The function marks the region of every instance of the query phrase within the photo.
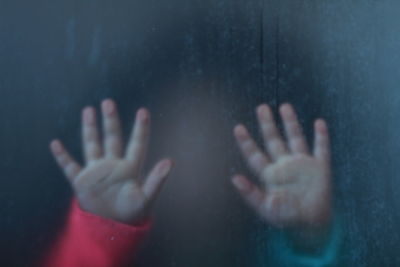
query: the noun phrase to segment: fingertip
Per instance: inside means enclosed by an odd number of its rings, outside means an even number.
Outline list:
[[[242,175],[236,175],[232,177],[232,182],[235,187],[240,191],[242,192],[246,192],[250,191],[251,187],[249,183],[248,183],[246,178]]]
[[[103,100],[101,104],[101,108],[103,113],[107,115],[110,115],[114,113],[116,108],[115,102],[111,99],[109,98],[104,100]]]
[[[259,113],[263,111],[263,109],[265,109],[266,104],[265,103],[261,103],[263,104],[259,104],[256,108],[255,110],[257,114],[258,113]]]
[[[95,122],[95,109],[93,107],[89,106],[83,108],[82,113],[82,119],[85,123],[92,124]]]
[[[53,153],[57,155],[61,153],[62,153],[63,150],[62,145],[60,141],[56,139],[55,139],[50,142],[50,149]]]
[[[160,176],[164,177],[168,175],[173,167],[174,165],[173,161],[170,159],[163,159],[165,160],[161,160],[159,164],[158,169]]]
[[[247,131],[246,127],[242,124],[239,124],[235,126],[233,131],[235,136],[238,138],[245,138],[247,135]]]
[[[327,124],[325,120],[320,118],[315,121],[315,130],[318,132],[325,134],[328,132]]]
[[[173,159],[167,158],[161,161],[163,162],[163,163],[170,166],[171,168],[174,167],[175,163]]]
[[[83,108],[82,111],[83,114],[90,112],[91,112],[95,109],[91,106],[87,106]]]
[[[295,114],[293,106],[289,103],[284,103],[280,106],[279,111],[282,117],[290,119],[290,118],[294,118]]]
[[[256,109],[256,113],[260,116],[262,116],[270,113],[271,110],[268,104],[262,103],[264,104],[259,105]]]
[[[173,168],[176,164],[176,162],[172,159],[168,158],[167,161],[168,159],[170,166],[171,164],[171,168]]]
[[[150,118],[150,112],[145,108],[144,107],[140,108],[137,112],[137,115],[136,116],[139,121],[144,123],[149,122]]]
[[[279,108],[280,108],[281,111],[286,111],[290,109],[292,108],[290,107],[292,107],[290,103],[286,102],[285,102],[281,104]]]
[[[232,176],[231,180],[233,180],[231,181],[235,183],[242,179],[242,175],[237,174],[233,176]]]
[[[114,102],[112,98],[106,98],[102,100],[101,104],[103,105],[109,103],[114,103]]]

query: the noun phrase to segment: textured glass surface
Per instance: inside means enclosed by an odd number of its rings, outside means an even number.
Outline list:
[[[132,0],[44,1],[0,0],[0,157],[1,183],[0,196],[0,266],[31,266],[51,244],[62,225],[72,192],[68,184],[54,162],[48,149],[49,142],[56,137],[61,138],[80,161],[80,110],[87,105],[98,105],[104,98],[113,98],[118,104],[126,135],[130,132],[136,109],[145,106],[152,112],[152,137],[146,170],[161,157],[168,155],[176,160],[176,167],[155,204],[155,226],[135,265],[146,267],[182,267],[261,266],[256,263],[260,253],[269,258],[270,227],[258,218],[244,203],[232,186],[230,177],[237,172],[251,175],[242,159],[232,134],[233,127],[240,122],[245,124],[255,137],[258,132],[254,110],[260,103],[269,103],[276,113],[281,103],[290,102],[295,106],[310,143],[312,139],[312,122],[321,116],[328,121],[332,139],[333,175],[335,210],[335,218],[340,218],[342,245],[339,255],[343,266],[400,266],[400,200],[398,192],[400,185],[400,128],[398,123],[400,115],[400,2],[387,0],[333,1],[307,0],[203,0],[136,1]]]

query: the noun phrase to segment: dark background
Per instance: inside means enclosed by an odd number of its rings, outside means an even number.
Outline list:
[[[400,264],[400,197],[399,154],[400,76],[400,2],[385,0],[333,0],[208,0],[130,1],[126,0],[48,1],[0,0],[0,167],[1,171],[0,194],[0,266],[30,266],[51,242],[62,225],[71,194],[67,183],[48,152],[48,144],[53,137],[60,137],[76,156],[80,156],[80,110],[87,105],[95,105],[108,96],[118,101],[127,134],[132,124],[135,110],[142,106],[149,107],[153,116],[153,132],[148,167],[161,157],[168,155],[176,159],[177,167],[161,194],[155,210],[155,227],[138,260],[138,267],[250,266],[257,243],[250,237],[260,223],[241,201],[230,184],[229,177],[236,172],[246,172],[231,134],[234,125],[242,121],[256,133],[254,111],[255,105],[266,102],[276,108],[279,103],[288,101],[294,104],[310,137],[312,122],[316,117],[325,117],[329,122],[333,138],[334,172],[337,208],[345,235],[345,259],[349,266],[395,266]]]

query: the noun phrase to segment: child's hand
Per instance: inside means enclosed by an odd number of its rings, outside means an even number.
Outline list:
[[[83,168],[72,158],[63,146],[60,141],[56,140],[51,143],[51,150],[56,160],[70,182],[82,209],[97,215],[124,223],[131,224],[139,223],[148,216],[151,205],[172,167],[172,161],[167,159],[159,162],[150,172],[146,179],[141,180],[141,173],[147,150],[150,127],[150,116],[147,110],[141,109],[137,112],[135,124],[131,138],[125,152],[117,109],[115,103],[111,100],[106,100],[102,102],[103,125],[103,138],[100,136],[96,120],[96,113],[94,108],[88,107],[83,110],[82,119],[82,129],[83,149],[86,163]]]
[[[249,134],[244,126],[239,125],[235,128],[234,133],[243,154],[249,166],[259,179],[263,188],[260,188],[241,175],[237,175],[233,179],[234,184],[248,204],[267,222],[273,225],[281,227],[298,227],[306,229],[310,226],[323,226],[328,224],[331,218],[331,185],[329,139],[326,123],[322,120],[316,120],[315,125],[315,137],[314,152],[310,153],[295,113],[290,104],[281,105],[280,112],[284,124],[288,145],[283,141],[274,121],[271,109],[266,105],[261,105],[257,110],[258,119],[268,153],[261,151]]]

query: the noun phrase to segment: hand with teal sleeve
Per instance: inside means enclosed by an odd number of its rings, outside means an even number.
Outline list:
[[[232,182],[247,203],[266,223],[275,227],[277,235],[269,241],[275,243],[272,247],[280,247],[276,257],[285,255],[286,260],[290,255],[284,252],[283,247],[288,248],[294,258],[298,259],[298,265],[294,264],[290,266],[326,266],[324,265],[313,265],[317,260],[310,265],[301,265],[299,255],[306,255],[327,258],[321,248],[333,250],[329,247],[336,247],[334,230],[332,201],[330,151],[329,136],[326,122],[321,119],[316,120],[314,126],[315,133],[314,148],[310,151],[293,107],[287,103],[279,107],[287,142],[282,138],[274,120],[270,107],[264,104],[257,108],[257,116],[265,144],[265,152],[259,148],[243,125],[235,126],[234,133],[240,149],[251,170],[260,182],[260,186],[253,183],[243,175],[234,175]]]

